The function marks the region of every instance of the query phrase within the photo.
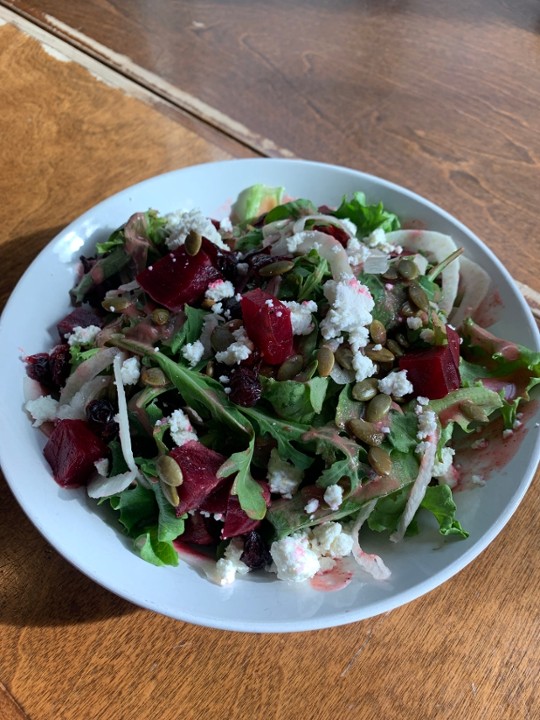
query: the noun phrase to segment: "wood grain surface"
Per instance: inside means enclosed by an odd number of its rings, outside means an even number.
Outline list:
[[[424,195],[460,218],[506,261],[512,275],[539,290],[533,268],[538,218],[538,189],[540,185],[540,54],[537,0],[401,0],[273,0],[202,0],[149,3],[130,0],[90,0],[68,3],[63,0],[1,0],[173,101],[270,156],[286,154],[350,166],[398,182]]]
[[[277,720],[391,717],[406,720],[533,720],[540,716],[540,616],[538,523],[539,475],[507,527],[473,563],[438,589],[395,611],[345,627],[287,635],[248,635],[195,627],[142,610],[104,590],[73,568],[41,537],[18,506],[4,480],[0,480],[0,720],[166,720],[212,718]],[[0,293],[0,308],[27,265],[59,228],[104,197],[144,177],[187,164],[250,154],[244,144],[233,141],[230,125],[222,133],[122,77],[76,54],[35,28],[1,24],[0,8]],[[490,227],[493,246],[521,280],[536,284],[540,268],[536,236],[515,230],[533,227],[537,194],[538,140],[537,86],[527,87],[534,70],[522,55],[531,20],[530,5],[499,3],[476,20],[481,55],[486,54],[484,72],[497,54],[520,58],[523,80],[508,85],[504,71],[497,85],[495,60],[490,81],[479,83],[469,99],[466,78],[473,76],[464,61],[461,78],[451,81],[462,112],[469,102],[483,107],[490,120],[462,119],[479,130],[473,140],[453,124],[450,99],[442,92],[439,129],[421,137],[417,129],[428,126],[429,109],[414,115],[389,113],[378,125],[374,114],[361,115],[367,135],[359,143],[358,126],[346,119],[330,142],[352,166],[367,157],[373,170],[386,168],[402,181],[415,166],[415,189],[450,199],[479,226]],[[360,17],[379,33],[379,54],[389,53],[383,22],[401,18],[412,33],[414,17],[435,57],[457,66],[456,49],[469,47],[471,35],[463,20],[464,4],[414,15],[419,3],[381,3],[384,12],[360,1]],[[74,28],[90,34],[116,25],[120,38],[130,29],[132,55],[138,51],[141,22],[128,21],[129,7],[137,8],[151,27],[163,21],[153,16],[149,4],[120,2],[61,3],[16,3],[34,14],[70,12]],[[253,38],[270,43],[262,3],[235,2],[210,37],[220,37],[254,9],[261,22],[258,33],[236,30],[244,45],[227,42],[229,63],[237,62],[234,50],[253,47]],[[428,64],[394,61],[396,98],[431,97],[430,113],[437,104]],[[338,69],[315,64],[318,56],[306,54],[304,78],[317,85],[319,99],[341,87],[346,101],[351,87],[340,83]],[[335,29],[321,28],[322,2],[301,3],[305,27],[329,56],[337,53]],[[181,35],[176,13],[192,8],[191,22],[210,24],[215,3],[170,3],[151,4],[166,8],[169,26]],[[293,132],[278,114],[259,135],[272,135],[277,146],[286,131],[296,154],[305,154],[302,143],[315,143],[315,130]],[[155,36],[144,57],[162,57],[162,76],[177,55]],[[347,25],[354,3],[335,2],[336,22]],[[186,24],[194,42],[207,42],[208,30]],[[333,158],[321,135],[321,147],[312,144],[312,157]],[[457,171],[471,177],[458,192],[455,176],[449,192],[445,185]],[[237,117],[250,124],[263,107],[257,112],[245,106]],[[517,107],[508,94],[520,90],[530,101]],[[260,89],[256,68],[251,69],[250,89]],[[291,88],[304,88],[291,66]],[[371,93],[380,93],[387,76],[372,84]],[[267,54],[283,64],[284,57],[268,45]],[[281,18],[286,16],[286,3],[275,3]],[[118,51],[113,36],[98,36]],[[268,73],[285,87],[284,74]],[[500,42],[487,51],[487,37]],[[399,46],[413,53],[410,39]],[[354,72],[345,58],[345,74]],[[217,106],[216,97],[200,96]]]

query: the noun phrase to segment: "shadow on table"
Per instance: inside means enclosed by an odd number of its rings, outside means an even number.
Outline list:
[[[135,606],[99,586],[68,563],[46,542],[28,520],[16,502],[4,479],[0,473],[0,623],[18,626],[48,626],[83,623],[124,615],[139,610]]]

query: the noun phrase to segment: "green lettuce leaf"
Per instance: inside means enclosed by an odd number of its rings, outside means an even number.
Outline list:
[[[328,388],[329,378],[315,377],[305,383],[292,380],[278,381],[261,375],[261,380],[263,391],[262,397],[270,402],[279,417],[295,421],[302,424],[310,424],[316,414],[321,412]]]
[[[391,232],[400,228],[400,223],[399,218],[395,214],[385,210],[383,204],[379,203],[375,205],[368,205],[365,194],[361,192],[356,192],[349,200],[345,195],[340,205],[333,215],[339,218],[348,218],[356,225],[358,237],[369,235],[372,231],[380,227],[386,232]]]
[[[253,479],[250,469],[253,456],[255,439],[253,436],[247,449],[239,452],[233,453],[223,464],[219,469],[217,475],[220,478],[225,478],[236,473],[233,483],[231,492],[238,497],[240,505],[249,517],[253,519],[262,519],[266,513],[266,504],[263,495],[261,485]]]
[[[178,554],[171,542],[167,542],[159,540],[157,528],[152,527],[139,535],[134,542],[134,548],[137,553],[145,561],[157,566],[177,566],[179,562]]]

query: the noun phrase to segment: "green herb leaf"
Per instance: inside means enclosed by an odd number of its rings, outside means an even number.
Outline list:
[[[268,212],[265,217],[264,224],[266,225],[279,220],[295,219],[308,215],[314,214],[318,212],[317,208],[310,200],[304,199],[299,199],[279,205]]]
[[[328,387],[328,378],[315,377],[305,383],[292,380],[279,381],[262,376],[260,377],[263,390],[263,397],[270,402],[279,417],[307,425],[311,423],[315,415],[321,412]]]
[[[350,200],[344,195],[341,205],[334,213],[337,218],[348,218],[357,226],[357,235],[360,237],[369,235],[374,230],[380,227],[386,232],[391,232],[400,228],[400,222],[398,216],[384,209],[382,202],[375,205],[368,205],[365,194],[361,192],[355,192]]]
[[[141,558],[146,561],[157,566],[177,566],[179,563],[178,555],[172,543],[159,540],[157,528],[153,527],[137,537],[134,542],[134,548]]]
[[[256,407],[250,408],[243,408],[242,411],[258,429],[260,434],[264,435],[268,434],[276,440],[281,458],[290,461],[298,467],[305,470],[312,465],[314,458],[301,451],[291,444],[294,442],[299,442],[309,428],[308,426],[292,421],[281,420],[271,415],[269,415],[261,409]]]
[[[170,348],[172,355],[176,355],[183,346],[187,344],[193,343],[199,339],[202,329],[204,323],[204,319],[208,312],[199,308],[194,308],[187,304],[184,306],[185,322],[172,339],[163,343],[165,346]]]
[[[250,442],[248,448],[242,451],[234,453],[228,458],[218,470],[217,475],[220,478],[224,478],[236,473],[231,492],[238,497],[239,503],[242,508],[250,518],[260,520],[266,515],[266,503],[264,499],[261,485],[252,478],[250,468],[253,457],[255,437],[253,437]]]

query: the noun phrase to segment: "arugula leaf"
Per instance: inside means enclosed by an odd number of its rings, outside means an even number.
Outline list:
[[[258,429],[261,435],[270,434],[277,442],[279,453],[281,458],[290,461],[298,467],[305,470],[312,465],[314,458],[299,450],[291,444],[294,442],[300,442],[308,429],[309,426],[292,421],[279,419],[271,415],[269,415],[261,409],[256,407],[250,408],[242,408],[242,413],[248,416],[251,421]]]
[[[113,232],[106,241],[96,244],[96,251],[98,255],[101,255],[109,253],[114,249],[119,246],[123,246],[124,242],[124,236],[123,227],[122,227],[114,231]]]
[[[185,514],[179,517],[176,516],[175,509],[166,499],[159,483],[155,481],[152,485],[159,511],[159,515],[157,529],[157,538],[160,543],[170,543],[181,535],[184,531],[184,525],[187,515]]]
[[[317,428],[310,428],[302,438],[304,442],[315,442],[317,454],[321,455],[327,466],[316,482],[317,486],[325,488],[336,483],[343,477],[347,477],[353,490],[359,485],[366,475],[365,467],[360,459],[360,452],[366,453],[357,442],[346,436],[340,434],[333,422]]]
[[[125,490],[117,495],[110,497],[110,503],[112,508],[119,512],[119,521],[123,526],[128,536],[133,537],[137,537],[142,531],[146,527],[155,523],[157,519],[157,510],[155,495],[152,490],[141,485],[138,485],[134,488]]]
[[[242,451],[234,453],[227,459],[219,469],[217,473],[217,477],[224,478],[236,473],[231,490],[232,494],[237,495],[240,505],[249,517],[253,519],[262,519],[266,513],[266,503],[264,499],[261,485],[252,478],[250,468],[253,457],[254,449],[255,437],[252,437],[249,444],[248,448]]]
[[[340,205],[337,210],[333,213],[337,218],[349,218],[356,226],[358,236],[367,236],[374,230],[380,227],[386,232],[391,232],[400,228],[400,222],[398,216],[386,210],[381,202],[376,205],[368,205],[365,194],[361,192],[355,192],[350,200],[345,195]]]
[[[373,298],[375,303],[372,313],[373,318],[381,322],[389,330],[397,326],[401,322],[399,321],[401,307],[407,298],[407,289],[405,285],[399,282],[393,283],[390,290],[387,289],[385,284],[378,275],[366,273],[361,273],[358,278],[362,284],[367,286]]]
[[[238,237],[235,242],[235,250],[242,253],[246,253],[256,249],[262,247],[263,235],[262,230],[250,227],[247,232]]]
[[[344,431],[348,420],[360,418],[363,405],[362,403],[353,399],[352,394],[352,388],[350,384],[346,384],[340,392],[337,403],[335,413],[335,424],[340,431]]]
[[[159,540],[157,528],[152,527],[137,537],[134,542],[134,548],[141,558],[146,561],[157,566],[177,566],[179,562],[178,554],[171,542],[166,542]]]
[[[181,328],[175,334],[170,340],[164,341],[164,345],[170,348],[172,354],[176,355],[185,344],[192,343],[199,339],[204,322],[204,318],[209,313],[203,309],[193,307],[187,304],[184,307],[185,321]]]
[[[115,248],[111,253],[101,257],[95,262],[91,270],[83,275],[79,282],[70,292],[70,296],[75,304],[80,304],[88,293],[97,285],[110,278],[124,268],[131,260],[130,256],[123,245]],[[95,281],[99,277],[99,283]]]
[[[279,299],[286,300],[295,300],[299,302],[306,300],[313,300],[318,303],[325,301],[322,287],[326,279],[330,279],[331,275],[328,262],[318,254],[317,250],[311,250],[308,254],[299,256],[294,262],[294,268],[283,277],[278,294]]]
[[[428,486],[420,507],[431,512],[435,517],[439,524],[440,533],[446,536],[451,535],[457,535],[462,538],[467,538],[470,534],[463,529],[459,521],[455,518],[456,508],[451,488],[447,485],[438,485]]]
[[[70,347],[70,363],[73,371],[79,365],[86,360],[90,358],[100,351],[101,348],[95,347],[97,348],[83,349],[80,345],[76,344]]]
[[[418,418],[410,407],[402,414],[395,412],[391,414],[390,432],[387,436],[388,442],[397,450],[403,453],[407,453],[412,452],[418,443],[417,435],[418,429]]]
[[[311,423],[315,415],[321,412],[328,387],[329,378],[315,377],[305,383],[292,380],[279,381],[262,376],[260,377],[263,390],[262,397],[269,401],[280,418],[294,420],[299,423],[307,425]]]

